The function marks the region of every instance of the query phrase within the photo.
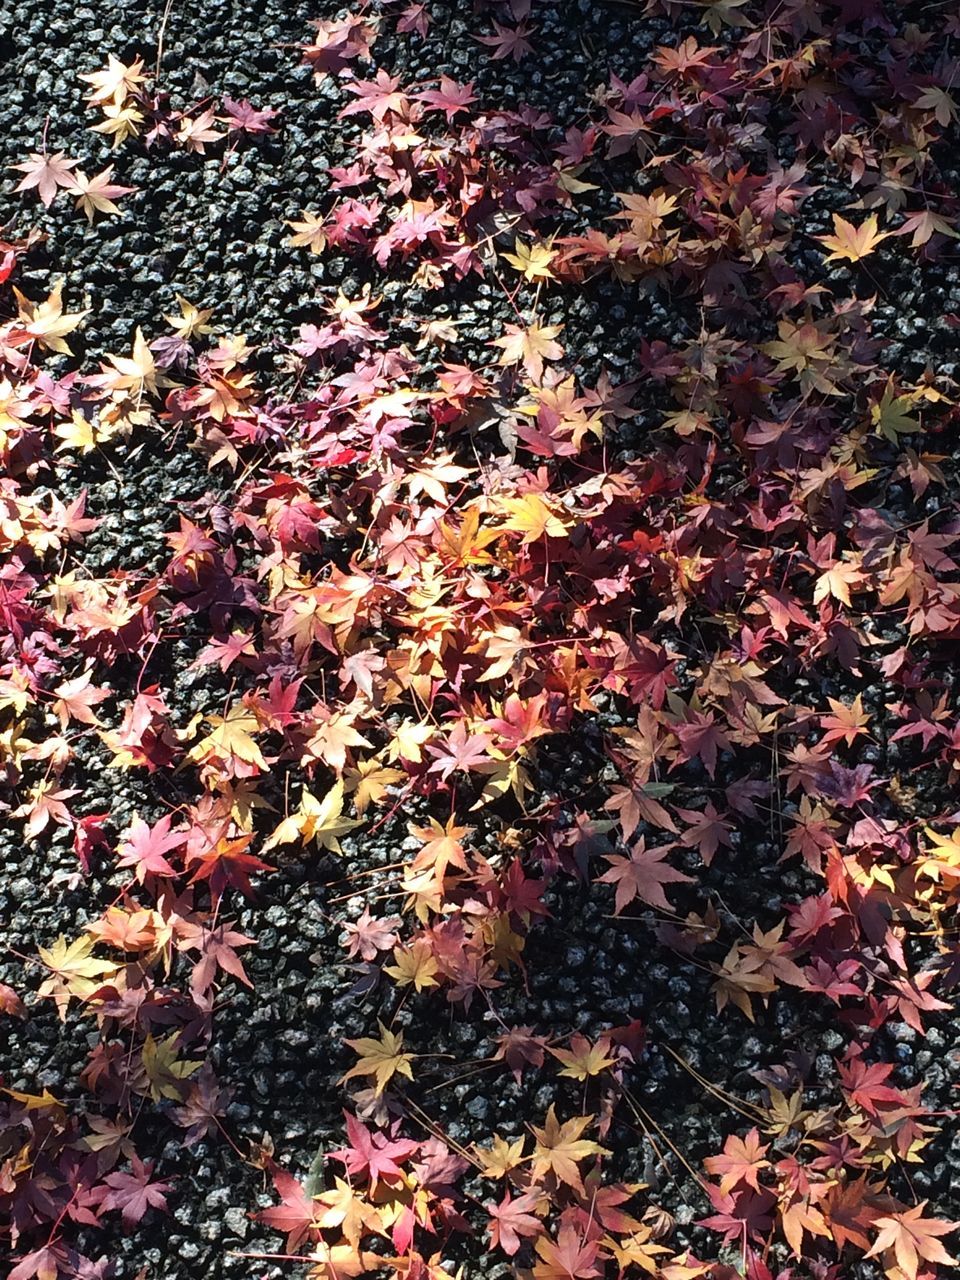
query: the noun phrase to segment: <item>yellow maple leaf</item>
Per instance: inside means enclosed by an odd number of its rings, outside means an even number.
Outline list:
[[[509,1143],[499,1135],[495,1135],[489,1148],[475,1146],[473,1150],[481,1166],[481,1176],[499,1180],[520,1167],[524,1160],[523,1151],[526,1140],[522,1137]]]
[[[155,1102],[165,1098],[175,1101],[183,1101],[184,1091],[180,1083],[198,1070],[204,1064],[198,1060],[182,1060],[176,1055],[181,1032],[175,1031],[158,1042],[151,1034],[147,1034],[141,1052],[141,1061],[147,1077],[149,1094]]]
[[[440,554],[460,566],[487,564],[493,563],[493,557],[483,549],[499,536],[497,529],[480,529],[480,512],[474,504],[463,511],[459,528],[455,528],[444,518],[437,526]]]
[[[569,1050],[548,1048],[549,1052],[565,1065],[559,1074],[580,1081],[585,1081],[590,1077],[601,1074],[605,1070],[616,1064],[616,1058],[609,1056],[610,1042],[603,1036],[594,1044],[581,1034],[574,1034],[570,1040]]]
[[[522,363],[527,374],[537,383],[541,379],[545,360],[557,360],[563,357],[563,347],[554,340],[562,329],[561,325],[540,325],[535,323],[528,326],[521,326],[507,323],[503,337],[493,340],[493,345],[501,347],[501,355],[498,362],[501,366],[510,366]]]
[[[72,409],[70,421],[59,424],[53,428],[53,433],[63,442],[55,448],[58,453],[66,449],[75,449],[84,455],[88,454],[107,437],[101,432],[93,421],[87,418],[78,409]]]
[[[368,1203],[346,1180],[336,1177],[334,1187],[323,1192],[315,1198],[318,1206],[316,1224],[321,1230],[338,1229],[353,1248],[357,1247],[362,1236],[369,1232],[384,1234],[380,1208]],[[334,1274],[338,1276],[351,1273],[337,1270]]]
[[[532,1157],[531,1176],[535,1181],[551,1173],[561,1182],[584,1194],[584,1187],[578,1167],[579,1162],[593,1155],[606,1155],[611,1153],[593,1141],[584,1139],[580,1136],[592,1121],[592,1116],[579,1116],[561,1124],[556,1117],[555,1108],[551,1104],[543,1128],[531,1127],[536,1140],[536,1146]]]
[[[57,282],[47,299],[35,304],[14,286],[13,291],[17,301],[20,320],[26,334],[35,339],[43,349],[59,354],[73,354],[70,348],[64,340],[65,335],[76,329],[88,310],[64,315],[62,303],[62,282]]]
[[[404,911],[413,910],[420,922],[426,924],[432,914],[436,915],[441,913],[443,906],[442,883],[437,878],[432,869],[417,873],[408,866],[403,871],[403,891],[407,896],[404,905]]]
[[[435,976],[439,969],[428,942],[421,939],[408,946],[396,946],[393,951],[394,964],[389,966],[384,966],[384,970],[401,988],[413,985],[418,993],[429,987],[436,987],[438,983]]]
[[[287,243],[290,247],[308,247],[313,254],[321,254],[327,245],[327,238],[324,228],[324,220],[309,212],[304,212],[301,221],[289,221],[285,224],[292,228],[295,234],[288,238]]]
[[[11,1097],[29,1112],[34,1111],[49,1111],[58,1113],[58,1117],[65,1117],[66,1113],[63,1104],[45,1088],[40,1096],[7,1088],[2,1088],[0,1091]]]
[[[552,249],[552,237],[546,241],[535,241],[529,246],[523,243],[518,236],[515,241],[515,253],[503,253],[504,259],[521,272],[527,281],[548,280],[556,279],[551,269],[551,265],[558,253]]]
[[[549,505],[541,494],[529,493],[520,498],[507,498],[502,500],[501,507],[507,514],[507,519],[500,527],[502,531],[523,532],[522,544],[528,544],[545,537],[564,538],[574,519],[555,505]]]
[[[871,254],[882,241],[890,236],[890,232],[879,232],[877,216],[873,214],[869,215],[863,223],[858,226],[833,213],[834,235],[815,237],[831,251],[824,261],[845,260],[856,263]]]
[[[40,958],[51,972],[39,989],[39,996],[51,996],[54,1000],[61,1020],[65,1020],[66,1012],[71,997],[84,1000],[116,974],[118,965],[92,956],[94,941],[89,936],[82,936],[69,944],[62,933],[51,947],[38,949]]]
[[[922,851],[916,865],[917,873],[937,882],[945,878],[953,886],[960,881],[960,829],[955,830],[952,835],[947,836],[941,835],[929,827],[924,827],[924,833],[933,845],[932,849]]]
[[[848,607],[851,607],[850,588],[863,586],[863,575],[857,566],[850,562],[841,560],[832,565],[819,576],[814,589],[813,602],[817,605],[829,595],[836,599]]]
[[[100,124],[91,127],[93,131],[113,137],[113,149],[117,149],[128,137],[138,137],[144,120],[144,114],[132,103],[106,102],[102,107],[105,118]]]
[[[92,86],[93,92],[85,99],[89,105],[99,105],[110,102],[121,103],[131,94],[136,92],[147,79],[142,58],[137,56],[131,64],[125,64],[112,54],[108,54],[107,67],[93,73],[81,74],[79,78]]]
[[[325,848],[336,854],[341,852],[338,837],[360,825],[359,821],[343,817],[344,787],[342,780],[338,780],[321,801],[304,788],[298,810],[284,819],[264,844],[263,851],[267,851],[275,846],[299,840],[305,844],[313,839],[320,848]]]
[[[660,1274],[660,1269],[656,1261],[656,1255],[672,1252],[668,1247],[657,1244],[652,1238],[652,1228],[642,1224],[638,1230],[618,1240],[610,1236],[605,1236],[602,1242],[610,1251],[621,1271],[633,1264],[654,1276]]]
[[[351,794],[356,812],[362,817],[371,804],[378,804],[387,797],[389,787],[394,785],[406,776],[405,771],[388,766],[374,758],[358,761],[357,768],[348,770],[345,775],[345,789]]]
[[[394,731],[387,749],[387,757],[391,760],[403,759],[412,763],[421,763],[423,759],[421,747],[434,736],[435,730],[432,726],[423,722],[417,722],[406,718]]]
[[[358,1076],[372,1076],[375,1082],[375,1094],[378,1098],[396,1073],[413,1080],[411,1064],[413,1055],[402,1052],[403,1037],[402,1032],[395,1034],[378,1021],[381,1035],[379,1040],[369,1037],[345,1040],[346,1044],[360,1055],[360,1061],[347,1071],[340,1079],[341,1083]]]
[[[157,395],[157,374],[154,358],[140,328],[137,327],[130,357],[108,354],[107,359],[114,368],[114,372],[107,371],[104,376],[111,391],[128,391],[135,396],[140,396],[145,392]]]
[[[206,323],[213,316],[213,309],[201,309],[180,295],[176,294],[176,301],[181,311],[181,317],[163,313],[163,317],[183,341],[189,341],[195,337],[212,332],[212,326]]]
[[[251,734],[259,730],[259,724],[254,714],[240,703],[230,709],[226,716],[210,715],[205,718],[207,724],[213,726],[212,731],[191,749],[185,760],[190,763],[204,764],[210,761],[235,761],[267,771],[268,765]]]

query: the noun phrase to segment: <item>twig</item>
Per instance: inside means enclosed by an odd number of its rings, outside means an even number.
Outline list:
[[[165,5],[158,32],[157,43],[157,57],[155,66],[154,77],[155,87],[159,86],[161,66],[164,48],[164,40],[165,32],[172,8],[173,0],[166,0]]]

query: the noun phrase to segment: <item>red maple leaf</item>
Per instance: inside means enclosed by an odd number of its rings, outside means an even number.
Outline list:
[[[355,958],[359,955],[364,961],[370,962],[376,959],[378,952],[390,950],[399,940],[397,929],[403,924],[399,917],[372,918],[368,907],[364,907],[363,913],[355,923],[351,922],[344,925],[344,931],[347,935],[346,948],[350,956]]]
[[[712,779],[715,774],[718,750],[729,750],[731,745],[726,733],[719,727],[712,712],[706,713],[688,710],[686,721],[681,721],[672,725],[672,730],[679,740],[682,748],[678,764],[698,757],[701,761]]]
[[[523,22],[513,29],[494,20],[495,35],[486,36],[478,35],[473,38],[493,49],[492,60],[500,60],[510,57],[517,63],[524,57],[533,52],[533,47],[528,38],[534,31]]]
[[[697,848],[705,865],[709,866],[720,844],[732,847],[731,829],[726,817],[717,811],[712,802],[707,801],[703,813],[677,807],[676,812],[684,821],[694,824],[681,835],[680,842],[684,846]]]
[[[487,1228],[492,1244],[501,1248],[511,1257],[519,1251],[523,1238],[535,1238],[543,1233],[543,1222],[531,1212],[542,1198],[538,1192],[527,1192],[515,1198],[507,1191],[502,1201],[498,1204],[490,1202],[484,1206],[490,1217]]]
[[[310,1197],[296,1178],[270,1160],[268,1166],[277,1193],[281,1196],[281,1204],[256,1213],[254,1219],[279,1232],[286,1234],[286,1252],[293,1253],[308,1234],[316,1219],[314,1198]]]
[[[673,843],[647,850],[642,835],[627,857],[616,855],[604,855],[611,868],[599,877],[599,882],[616,884],[615,911],[617,915],[637,897],[652,906],[669,913],[672,909],[663,892],[663,885],[670,883],[692,882],[692,878],[676,870],[662,861],[674,846]]]
[[[195,949],[201,951],[201,958],[194,968],[191,978],[191,988],[201,996],[208,991],[214,980],[217,968],[232,975],[249,987],[253,985],[247,975],[237,951],[237,947],[254,945],[255,940],[222,924],[213,929],[199,928],[196,933],[191,926],[192,939],[187,945],[189,949]]]
[[[171,877],[177,875],[177,871],[163,855],[185,844],[187,836],[183,831],[171,832],[171,815],[165,815],[152,828],[138,816],[134,818],[128,830],[127,837],[119,847],[118,867],[134,867],[136,879],[142,884],[147,876]]]
[[[247,851],[253,837],[247,834],[234,838],[222,837],[213,844],[198,851],[188,853],[186,860],[193,872],[190,884],[207,879],[213,901],[218,903],[228,885],[235,888],[247,898],[254,897],[249,877],[252,873],[274,871],[274,867]]]
[[[343,1162],[349,1175],[358,1178],[369,1177],[371,1184],[381,1180],[397,1182],[404,1178],[400,1163],[407,1161],[419,1151],[421,1143],[372,1131],[356,1117],[345,1111],[344,1116],[346,1124],[349,1146],[331,1152],[329,1156]]]
[[[834,966],[820,956],[816,956],[810,965],[803,970],[803,989],[822,994],[836,1004],[840,1004],[840,998],[845,995],[856,997],[861,997],[864,991],[851,980],[861,969],[860,961],[854,959],[838,960]]]
[[[269,108],[257,109],[246,99],[236,101],[224,94],[221,102],[226,116],[221,121],[227,125],[228,133],[243,132],[252,135],[275,134],[276,130],[270,122],[279,115],[276,110]]]
[[[772,1227],[771,1212],[777,1200],[771,1191],[765,1190],[758,1192],[749,1187],[730,1194],[722,1193],[718,1187],[707,1182],[704,1188],[717,1212],[709,1217],[699,1221],[698,1225],[706,1226],[721,1233],[727,1242],[738,1240],[744,1243],[749,1237],[759,1241],[765,1240]]]
[[[521,861],[515,858],[500,878],[499,889],[504,909],[525,919],[534,916],[549,916],[550,912],[542,900],[547,884],[546,879],[533,879],[525,875]]]
[[[869,1065],[860,1057],[853,1057],[848,1065],[841,1061],[837,1063],[842,1087],[848,1098],[849,1103],[877,1119],[881,1118],[878,1104],[902,1105],[905,1101],[903,1093],[885,1083],[895,1070],[892,1064],[882,1062]]]
[[[109,841],[104,833],[102,824],[111,816],[108,812],[98,814],[90,814],[77,820],[74,833],[73,848],[85,875],[90,873],[90,856],[99,848],[109,848]]]
[[[473,82],[462,86],[448,76],[440,74],[440,88],[423,90],[416,95],[417,100],[434,109],[443,111],[448,122],[452,122],[454,116],[477,100],[473,92]]]
[[[344,87],[351,93],[355,95],[357,100],[347,104],[339,114],[344,117],[363,112],[370,112],[376,120],[382,122],[388,112],[400,115],[406,115],[409,105],[407,97],[399,88],[399,79],[391,76],[382,68],[377,71],[375,79],[371,81],[348,80]]]
[[[542,1067],[544,1062],[544,1051],[547,1045],[546,1037],[534,1034],[530,1026],[516,1026],[495,1037],[498,1047],[494,1057],[506,1062],[517,1082],[521,1081],[523,1071],[527,1066]]]
[[[533,1274],[539,1280],[589,1280],[602,1274],[597,1262],[599,1251],[599,1242],[584,1239],[571,1225],[560,1226],[557,1242],[545,1237],[536,1241],[535,1248],[541,1261],[535,1265]]]
[[[465,724],[461,721],[456,724],[442,747],[427,746],[427,751],[436,758],[427,771],[438,774],[445,780],[455,771],[467,771],[489,761],[488,749],[492,740],[485,734],[468,735]]]
[[[106,1175],[105,1182],[113,1189],[104,1197],[103,1204],[104,1209],[120,1209],[124,1227],[129,1231],[140,1222],[151,1206],[165,1211],[167,1207],[165,1193],[173,1189],[169,1183],[150,1181],[153,1165],[144,1164],[134,1153],[131,1157],[132,1174],[119,1171]]]

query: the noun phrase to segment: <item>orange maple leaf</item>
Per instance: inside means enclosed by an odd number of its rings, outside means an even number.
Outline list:
[[[897,1265],[910,1280],[916,1280],[920,1260],[948,1266],[957,1264],[957,1260],[947,1253],[937,1239],[956,1230],[958,1224],[935,1218],[923,1218],[923,1211],[928,1202],[924,1200],[917,1205],[900,1212],[877,1218],[874,1225],[880,1229],[877,1239],[864,1256],[870,1258],[892,1247]]]
[[[583,1184],[577,1164],[591,1155],[605,1155],[610,1153],[593,1141],[584,1139],[580,1136],[591,1122],[591,1116],[578,1116],[562,1124],[557,1119],[553,1104],[548,1111],[544,1127],[531,1126],[536,1140],[536,1145],[532,1160],[531,1176],[536,1181],[551,1172],[557,1179],[584,1194]]]

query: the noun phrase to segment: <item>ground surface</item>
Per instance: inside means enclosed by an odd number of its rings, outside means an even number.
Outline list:
[[[46,119],[50,141],[96,170],[107,162],[105,141],[91,132],[78,75],[100,68],[108,51],[127,62],[140,51],[150,64],[164,23],[160,85],[180,104],[223,93],[281,111],[279,131],[228,157],[119,151],[116,177],[140,190],[122,201],[122,216],[87,223],[4,192],[4,219],[48,233],[21,262],[18,285],[36,299],[62,277],[69,310],[91,309],[86,324],[70,338],[78,363],[128,348],[136,326],[156,337],[180,295],[214,310],[218,332],[241,333],[258,349],[254,367],[279,398],[292,386],[287,347],[341,287],[353,297],[371,271],[339,253],[315,256],[289,246],[286,222],[322,200],[328,167],[344,164],[364,124],[337,115],[345,100],[333,81],[317,86],[298,49],[321,13],[314,3],[175,0],[168,8],[135,0],[123,6],[29,0],[0,16],[0,137],[8,164],[36,148]],[[351,876],[405,856],[410,819],[424,821],[430,807],[416,799],[372,829],[343,837],[344,857],[276,849],[276,872],[258,879],[258,900],[231,904],[234,926],[258,941],[243,957],[253,988],[229,983],[218,1001],[211,1062],[232,1095],[223,1123],[240,1150],[270,1138],[283,1165],[303,1177],[323,1151],[342,1145],[345,1092],[337,1079],[355,1060],[341,1040],[370,1033],[378,1003],[355,996],[340,935],[367,900]],[[799,1053],[828,1064],[850,1036],[833,1006],[785,993],[747,1020],[715,1018],[710,972],[655,939],[647,923],[613,918],[611,898],[567,878],[550,889],[551,921],[533,931],[524,956],[529,984],[515,974],[496,1004],[503,1023],[599,1035],[604,1028],[642,1018],[651,1043],[632,1088],[651,1118],[694,1167],[719,1148],[738,1117],[679,1066],[671,1049],[736,1098],[755,1094],[760,1073]],[[447,73],[499,108],[524,102],[569,123],[585,120],[590,94],[616,73],[628,79],[671,31],[666,18],[585,2],[538,6],[536,50],[521,65],[495,60],[469,36],[483,24],[460,5],[433,4],[429,37],[381,35],[375,60],[409,82]],[[171,1184],[171,1216],[151,1215],[133,1233],[80,1229],[72,1239],[92,1257],[110,1257],[122,1277],[248,1277],[290,1274],[291,1266],[244,1255],[280,1252],[280,1237],[246,1215],[276,1201],[268,1178],[219,1139],[186,1146],[159,1106],[138,1116],[137,1145]],[[94,575],[129,565],[159,573],[169,554],[164,538],[179,513],[211,512],[235,481],[167,431],[133,438],[129,446],[63,459],[43,481],[65,497],[87,490],[87,514],[102,521],[86,542],[83,564]],[[72,937],[109,902],[120,881],[108,866],[81,877],[67,832],[29,841],[12,820],[0,842],[0,932],[10,952],[29,957],[63,932]],[[607,279],[545,298],[541,320],[562,324],[571,369],[592,386],[602,365],[623,377],[634,374],[641,341],[686,339],[698,322],[698,298],[640,293]],[[891,254],[883,264],[873,327],[882,364],[916,380],[927,366],[951,376],[956,338],[941,316],[960,307],[960,271],[953,251],[934,263]],[[498,1070],[476,1072],[458,1083],[437,1069],[420,1101],[440,1129],[461,1146],[499,1132],[510,1139],[553,1104],[576,1105],[579,1085],[528,1072],[519,1085]],[[733,920],[773,922],[813,884],[808,873],[781,864],[781,836],[765,818],[744,828],[700,880]],[[31,1004],[28,1021],[6,1019],[0,1029],[0,1075],[9,1088],[77,1101],[91,1023],[74,1012],[62,1024],[50,1002]],[[79,814],[108,812],[117,832],[138,812],[154,820],[179,800],[176,777],[107,770],[102,746],[81,743],[67,776]],[[902,1021],[889,1023],[877,1040],[903,1088],[925,1081],[930,1108],[950,1108],[960,1076],[960,1022],[942,1012],[929,1017],[924,1040]],[[670,1154],[663,1165],[636,1128],[614,1141],[618,1177],[647,1181],[678,1224],[670,1245],[714,1257],[717,1237],[693,1223],[709,1210],[697,1183]],[[542,746],[535,781],[538,800],[553,796],[568,810],[602,813],[604,762],[600,734],[622,720],[613,700],[600,708],[596,741],[585,731]],[[480,1001],[467,1014],[417,996],[403,1015],[411,1052],[489,1058],[494,1028]],[[513,316],[500,288],[489,280],[441,291],[440,305],[460,326],[449,358],[468,365],[490,359],[487,344]],[[206,639],[191,623],[172,649],[176,663],[151,670],[178,725],[218,704],[232,684],[214,668],[187,669]],[[944,1219],[959,1217],[960,1150],[947,1120],[911,1180]],[[879,719],[849,764],[873,762],[885,776],[897,768],[898,751],[881,711],[891,691],[840,673],[834,683],[801,692],[806,701],[864,690]],[[437,296],[407,283],[386,281],[379,321],[397,344],[417,342],[421,322],[436,316]],[[919,817],[948,813],[957,806],[940,769],[911,776]],[[850,194],[839,184],[822,189],[807,205],[807,230],[822,235]],[[503,1268],[477,1237],[443,1255],[465,1263],[465,1277]],[[646,430],[643,414],[618,426],[609,447],[628,456]],[[924,501],[903,497],[899,517],[916,521],[948,500],[949,488]],[[0,979],[21,989],[28,969],[12,954],[0,959]],[[949,481],[955,476],[955,426],[936,441]],[[950,640],[933,668],[954,706]],[[136,666],[119,664],[113,687],[136,680]],[[493,846],[495,828],[478,819],[479,841]],[[690,783],[681,800],[689,809],[701,793]],[[907,743],[900,758],[907,773],[916,763]],[[867,1262],[844,1274],[877,1274]]]

